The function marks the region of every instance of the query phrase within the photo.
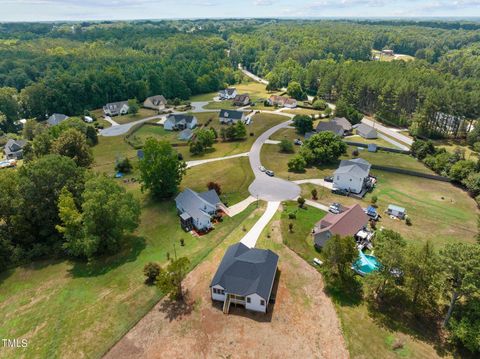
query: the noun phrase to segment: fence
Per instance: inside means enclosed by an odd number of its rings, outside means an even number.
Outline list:
[[[389,172],[408,175],[418,177],[435,180],[438,181],[447,182],[451,182],[451,180],[447,177],[419,172],[414,171],[406,169],[398,168],[394,167],[384,166],[372,164],[371,168],[374,169]]]
[[[394,148],[385,147],[381,146],[376,146],[377,150],[385,151],[388,152],[404,154],[409,155],[412,153],[410,151]],[[368,148],[369,144],[355,142],[349,141],[345,141],[346,144],[363,148]]]

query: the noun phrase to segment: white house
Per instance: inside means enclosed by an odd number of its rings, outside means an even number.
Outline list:
[[[164,129],[169,131],[175,130],[194,129],[197,125],[197,121],[196,117],[191,115],[177,114],[171,114],[167,116],[167,117],[164,123]]]
[[[226,88],[226,89],[219,91],[218,95],[221,100],[229,100],[233,99],[237,96],[237,92],[235,88]]]
[[[366,139],[376,139],[377,137],[377,133],[376,129],[370,126],[363,123],[360,123],[356,128],[356,133],[362,137]]]
[[[223,208],[223,205],[215,190],[211,190],[199,193],[187,188],[175,198],[176,206],[180,219],[182,228],[188,231],[195,229],[202,232],[207,231],[212,228],[211,219],[216,216],[218,211]]]
[[[232,110],[227,110],[221,109],[219,115],[219,119],[220,123],[225,124],[230,124],[235,123],[239,121],[243,121],[245,120],[244,116],[244,112],[240,111]]]
[[[342,160],[338,169],[334,173],[333,184],[333,188],[338,189],[346,190],[357,194],[361,193],[365,187],[369,177],[369,173],[371,166],[369,162],[360,158],[349,160]]]
[[[119,102],[109,103],[104,106],[103,109],[104,114],[108,116],[114,116],[123,115],[127,114],[129,110],[128,101],[121,101]]]
[[[240,242],[229,247],[226,252],[214,276],[210,285],[211,295],[212,300],[223,302],[223,313],[228,314],[231,303],[242,305],[248,310],[265,313],[267,312],[270,299],[277,270],[279,256],[270,250],[250,248]]]

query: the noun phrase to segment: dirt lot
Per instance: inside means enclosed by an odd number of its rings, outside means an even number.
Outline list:
[[[236,308],[232,307],[229,315],[223,315],[220,303],[212,303],[209,294],[209,283],[225,250],[225,246],[221,246],[188,276],[184,285],[187,291],[187,305],[178,305],[166,300],[160,302],[107,354],[106,358],[291,358],[349,358],[333,304],[323,291],[323,283],[321,275],[295,254],[279,242],[279,231],[274,230],[272,238],[275,251],[280,255],[279,270],[275,286],[276,294],[276,303],[270,306],[268,315],[251,313],[240,307]]]

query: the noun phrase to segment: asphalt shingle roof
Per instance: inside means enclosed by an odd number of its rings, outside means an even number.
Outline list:
[[[344,130],[342,126],[334,122],[330,121],[328,122],[321,122],[317,125],[316,130],[317,133],[322,132],[329,131],[340,136],[342,136],[344,132]]]
[[[224,288],[227,293],[245,296],[256,293],[267,301],[275,278],[279,256],[270,250],[250,248],[239,242],[229,247],[224,256],[211,283],[211,286],[220,285]]]
[[[229,110],[221,109],[219,117],[221,118],[225,118],[235,120],[240,120],[242,117],[243,115],[243,111]]]

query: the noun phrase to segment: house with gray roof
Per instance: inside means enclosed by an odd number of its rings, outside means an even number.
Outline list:
[[[348,160],[342,160],[338,168],[334,173],[333,184],[333,189],[340,189],[357,194],[361,193],[365,188],[369,178],[369,174],[371,166],[369,162],[360,158]]]
[[[205,232],[212,228],[212,219],[217,216],[219,210],[223,208],[223,205],[215,190],[211,190],[199,193],[187,188],[175,198],[176,207],[179,215],[182,228],[187,231],[190,231],[194,229],[201,232]]]
[[[376,139],[377,137],[377,130],[374,128],[366,124],[362,123],[356,127],[356,133],[362,137],[366,139]]]
[[[186,128],[179,133],[178,138],[179,140],[184,141],[189,141],[193,136],[193,132],[191,129],[187,128]]]
[[[9,139],[6,144],[4,148],[4,151],[6,159],[12,159],[19,160],[23,158],[23,149],[27,142],[26,140],[19,140]]]
[[[114,116],[123,115],[127,114],[129,110],[128,101],[122,101],[118,102],[115,102],[106,104],[103,108],[103,111],[105,115],[110,116]]]
[[[223,302],[223,313],[228,314],[231,303],[242,305],[247,309],[252,311],[266,313],[267,311],[277,270],[279,256],[270,250],[250,248],[240,242],[229,247],[226,252],[214,276],[210,285],[211,295],[212,300]]]
[[[344,131],[343,127],[335,122],[331,121],[327,122],[319,122],[315,130],[317,133],[324,132],[331,132],[339,136],[343,136],[344,135]]]
[[[226,88],[226,89],[219,91],[218,95],[221,100],[229,100],[233,99],[237,96],[237,92],[235,88]]]
[[[197,119],[194,115],[176,114],[171,114],[167,116],[167,117],[164,123],[164,130],[180,130],[188,129],[193,130],[197,125]]]
[[[219,119],[220,123],[225,124],[230,124],[235,123],[239,121],[244,121],[244,116],[245,118],[244,112],[240,111],[233,110],[229,110],[221,109],[219,115]]]
[[[333,122],[342,127],[344,131],[344,135],[350,134],[352,131],[352,125],[346,118],[342,117],[337,117],[331,120],[331,122]]]
[[[47,123],[47,124],[51,126],[55,126],[59,124],[65,120],[69,118],[69,117],[63,114],[54,113],[48,118]]]
[[[167,105],[167,101],[163,95],[155,95],[157,96],[152,96],[147,98],[143,103],[143,107],[159,111],[165,109],[166,105]]]

